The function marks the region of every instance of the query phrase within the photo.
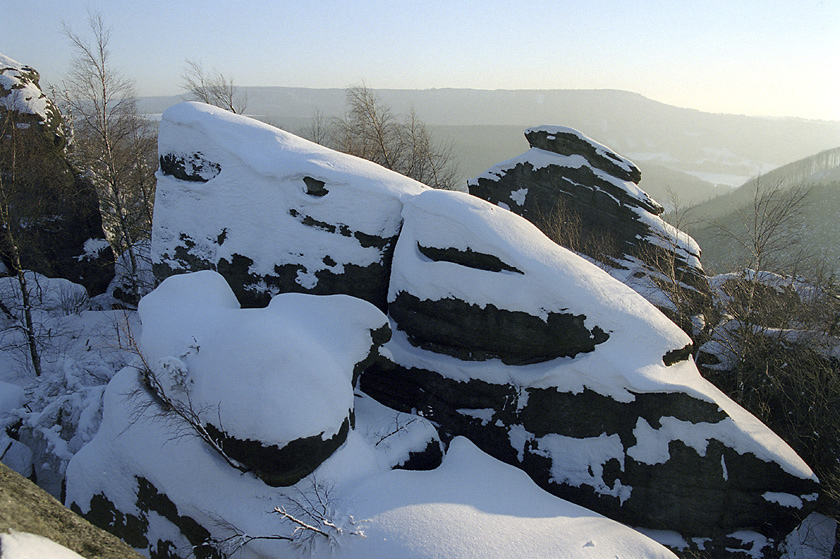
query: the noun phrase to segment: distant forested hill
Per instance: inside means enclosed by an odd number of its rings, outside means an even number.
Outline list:
[[[760,194],[776,188],[786,191],[799,188],[807,192],[798,215],[791,226],[777,232],[792,242],[783,256],[788,261],[802,255],[828,262],[833,270],[840,272],[840,148],[827,150],[776,169],[748,182],[739,188],[691,208],[688,215],[693,224],[688,229],[703,249],[702,260],[707,271],[718,272],[729,271],[745,262],[746,252],[726,235],[721,235],[722,227],[744,236],[747,232],[743,221],[751,221],[757,189]]]

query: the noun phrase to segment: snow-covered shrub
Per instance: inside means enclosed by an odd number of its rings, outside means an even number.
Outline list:
[[[101,420],[101,400],[105,386],[116,371],[124,366],[131,354],[119,347],[120,325],[134,320],[131,314],[118,311],[90,311],[86,288],[63,279],[51,278],[27,271],[25,275],[42,373],[38,378],[31,373],[25,334],[22,327],[23,311],[20,284],[15,277],[0,277],[0,294],[2,330],[0,334],[0,378],[7,396],[0,412],[0,453],[4,462],[23,475],[35,477],[42,488],[56,496],[61,494],[65,469],[71,457],[94,436]]]

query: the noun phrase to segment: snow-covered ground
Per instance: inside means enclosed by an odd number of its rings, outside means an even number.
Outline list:
[[[44,537],[34,534],[23,532],[0,533],[0,557],[6,559],[84,559],[82,556]]]

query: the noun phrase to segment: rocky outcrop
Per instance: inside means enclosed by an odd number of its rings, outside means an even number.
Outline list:
[[[318,294],[345,293],[361,298],[385,310],[390,261],[400,226],[401,198],[424,190],[420,183],[393,173],[385,180],[378,165],[340,154],[255,121],[234,117],[214,107],[193,103],[176,106],[164,113],[159,136],[161,167],[158,177],[153,236],[153,265],[158,280],[180,272],[214,269],[227,278],[244,307],[264,306],[273,294],[291,292]],[[231,137],[247,138],[247,143],[226,142]]]
[[[586,318],[587,310],[568,297],[553,298],[536,289],[535,283],[546,279],[526,273],[519,264],[511,264],[511,259],[519,260],[514,253],[497,255],[491,239],[482,244],[473,242],[488,226],[481,218],[465,221],[469,217],[489,215],[487,205],[466,194],[442,195],[436,191],[429,191],[411,199],[403,213],[405,219],[392,270],[388,308],[391,317],[413,345],[469,361],[481,361],[497,358],[508,364],[528,364],[590,352],[610,337],[598,323]],[[494,277],[500,278],[522,294],[511,292],[507,298],[495,297],[485,281]],[[461,243],[450,243],[444,232],[457,222]],[[532,300],[532,293],[541,292],[539,300]],[[455,278],[465,282],[459,286]]]
[[[74,171],[64,156],[65,140],[62,117],[54,104],[40,89],[38,72],[0,54],[0,121],[3,131],[0,135],[0,166],[5,175],[3,189],[11,211],[8,222],[18,225],[11,231],[20,254],[20,267],[51,277],[60,277],[85,286],[90,296],[104,293],[114,276],[114,257],[103,231],[97,193],[91,183]],[[0,256],[7,269],[17,269],[14,252],[7,235],[0,242]]]
[[[712,539],[709,550],[737,530],[751,530],[776,542],[796,525],[801,514],[813,508],[820,488],[809,468],[777,437],[700,376],[687,350],[692,340],[638,295],[599,269],[550,242],[526,222],[497,207],[458,193],[428,191],[406,202],[403,228],[394,257],[389,301],[396,330],[387,358],[361,376],[361,389],[387,405],[403,411],[420,410],[449,436],[464,435],[496,458],[521,467],[546,490],[628,524],[653,529],[677,531],[687,537]],[[518,333],[503,320],[493,320],[501,311],[529,317],[548,330],[553,315],[576,317],[574,325],[590,343],[585,347],[555,338],[550,345],[559,355],[548,355],[529,339],[540,335],[539,328]],[[436,254],[458,254],[457,258],[430,258],[422,247],[433,247]],[[471,328],[477,328],[476,353],[467,350]],[[406,296],[424,315],[403,311]],[[481,346],[484,332],[496,337],[497,346]],[[469,255],[481,255],[473,266]],[[461,303],[450,313],[453,300]]]
[[[40,75],[34,68],[22,64],[10,58],[0,54],[0,86],[3,90],[0,105],[4,118],[15,118],[15,128],[24,130],[34,127],[47,143],[58,149],[65,147],[66,140],[61,113],[56,106],[41,89],[39,83]]]
[[[167,402],[146,378],[146,411],[191,402],[206,436],[178,445],[178,455],[188,459],[212,448],[216,460],[197,460],[206,471],[200,483],[229,478],[231,467],[248,471],[239,488],[258,496],[267,486],[285,486],[320,464],[325,467],[360,435],[354,424],[352,386],[408,417],[433,421],[445,441],[462,434],[490,455],[521,468],[546,491],[637,527],[677,532],[722,558],[735,533],[773,543],[814,507],[819,485],[811,470],[783,441],[701,377],[691,357],[691,339],[639,294],[588,260],[556,244],[530,222],[500,206],[463,193],[430,190],[375,166],[325,150],[263,125],[203,105],[187,104],[168,110],[161,127],[161,156],[153,245],[155,265],[162,276],[209,269],[218,271],[170,277],[139,305],[149,368],[171,399]],[[529,131],[533,150],[480,180],[507,184],[507,203],[535,213],[557,199],[555,175],[597,224],[611,225],[616,251],[596,254],[612,273],[653,274],[642,258],[647,248],[674,245],[687,274],[701,274],[695,248],[658,220],[659,206],[634,186],[639,174],[631,163],[572,131],[542,128]],[[165,439],[165,426],[143,432],[118,398],[142,385],[135,373],[124,371],[109,385],[101,434],[78,454],[68,469],[68,499],[86,514],[141,523],[160,505],[183,540],[195,545],[181,525],[189,517],[211,532],[195,493],[181,489],[173,474],[161,475],[160,456],[136,456],[137,442]],[[131,465],[120,484],[87,482],[104,460]],[[168,500],[164,505],[112,499],[120,491],[136,492],[146,482]],[[436,463],[440,447],[433,436],[411,450]],[[234,294],[253,307],[272,299],[266,308],[242,310]],[[384,316],[359,297],[389,313],[388,328]],[[539,177],[546,187],[524,186]]]
[[[526,130],[525,135],[532,149],[520,156],[498,164],[467,183],[471,194],[512,211],[531,221],[556,242],[601,263],[613,276],[634,288],[673,317],[699,312],[708,304],[709,288],[699,259],[700,248],[688,235],[675,229],[662,220],[663,207],[638,187],[642,172],[633,163],[575,130],[557,126],[543,126]],[[679,325],[691,333],[690,324]]]

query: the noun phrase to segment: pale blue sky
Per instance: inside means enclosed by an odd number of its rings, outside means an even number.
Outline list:
[[[178,94],[185,59],[192,58],[232,76],[238,85],[270,85],[341,88],[363,81],[373,88],[433,88],[448,87],[493,89],[605,88],[629,90],[669,104],[715,112],[840,120],[840,0],[691,0],[562,0],[505,2],[497,0],[370,1],[366,0],[225,1],[215,0],[1,0],[0,52],[40,71],[44,82],[60,83],[70,59],[68,43],[62,34],[62,20],[78,33],[86,34],[87,9],[100,10],[113,31],[113,63],[137,82],[139,95]]]

